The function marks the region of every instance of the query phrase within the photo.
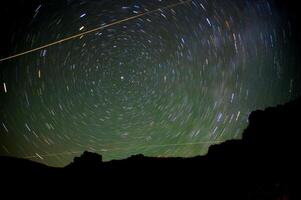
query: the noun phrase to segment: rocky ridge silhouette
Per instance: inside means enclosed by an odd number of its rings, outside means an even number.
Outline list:
[[[90,184],[101,188],[121,188],[134,189],[133,192],[144,191],[148,194],[154,194],[164,191],[170,196],[175,195],[180,191],[187,191],[191,194],[205,196],[209,199],[214,199],[230,197],[234,199],[294,199],[296,183],[300,171],[299,140],[300,129],[301,97],[286,104],[252,112],[249,118],[249,126],[244,130],[242,140],[230,140],[220,144],[212,145],[206,155],[187,158],[164,158],[148,157],[141,155],[135,155],[123,160],[102,161],[102,156],[92,152],[84,152],[81,157],[75,157],[73,162],[62,168],[55,168],[23,159],[7,157],[0,157],[0,173],[3,182],[14,187],[23,186],[30,180],[34,180],[34,186],[40,188],[40,183],[47,184],[55,182],[55,186],[78,185],[84,187],[83,183],[90,182],[96,182],[97,184]],[[149,192],[146,188],[153,188]],[[168,194],[169,188],[173,191]],[[33,187],[29,183],[27,187]]]

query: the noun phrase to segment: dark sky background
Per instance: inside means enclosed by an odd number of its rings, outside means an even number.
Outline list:
[[[93,151],[103,155],[105,160],[124,158],[130,155],[140,153],[151,156],[192,156],[206,153],[209,145],[233,138],[239,138],[248,121],[248,116],[251,111],[286,102],[300,95],[300,39],[298,23],[299,16],[297,3],[293,1],[268,0],[241,1],[235,0],[217,1],[194,0],[172,8],[158,11],[45,49],[0,63],[0,154],[31,159],[53,166],[63,166],[85,150]],[[1,3],[1,45],[0,54],[1,58],[49,43],[77,33],[179,2],[175,0],[107,1],[56,0],[50,1],[16,0]]]
[[[35,12],[39,5],[46,5],[53,8],[46,11],[48,11],[51,15],[51,11],[55,10],[55,7],[59,7],[61,8],[68,7],[68,4],[78,1],[72,0],[68,0],[60,1],[56,0],[52,1],[44,0],[15,0],[11,1],[5,1],[1,2],[0,7],[1,11],[0,15],[1,17],[0,21],[3,26],[4,30],[1,34],[1,42],[0,53],[1,57],[9,56],[12,52],[12,47],[15,45],[12,41],[14,37],[20,37],[24,36],[21,32],[28,30],[32,24],[32,19],[36,12]],[[297,1],[291,0],[272,0],[273,4],[281,17],[281,18],[286,19],[292,24],[292,30],[296,33],[300,30],[300,26],[298,22],[300,19],[299,5]],[[295,34],[293,39],[297,47],[299,47],[300,41],[300,36],[297,34]]]

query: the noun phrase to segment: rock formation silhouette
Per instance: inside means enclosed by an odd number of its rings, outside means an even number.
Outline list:
[[[286,104],[252,112],[249,118],[249,126],[244,130],[242,140],[230,140],[220,144],[212,145],[206,155],[189,158],[164,158],[148,157],[141,155],[135,155],[123,160],[102,161],[102,156],[92,152],[84,152],[81,157],[76,157],[73,162],[62,168],[55,168],[24,159],[5,157],[0,157],[0,177],[5,185],[12,185],[16,188],[21,187],[36,187],[41,189],[41,184],[48,185],[53,184],[56,188],[61,187],[75,186],[82,189],[84,188],[97,187],[97,191],[106,192],[107,188],[114,188],[117,192],[122,188],[130,193],[144,192],[144,196],[164,193],[170,197],[176,197],[181,194],[195,195],[209,199],[295,199],[296,183],[300,171],[299,140],[300,129],[301,97]],[[33,181],[33,186],[29,181]]]

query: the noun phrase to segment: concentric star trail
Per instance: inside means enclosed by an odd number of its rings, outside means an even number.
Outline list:
[[[78,38],[87,34],[95,32],[103,29],[108,28],[115,25],[141,17],[147,15],[166,9],[171,8],[184,4],[186,4],[192,1],[193,0],[187,0],[185,1],[181,1],[177,3],[173,4],[160,8],[150,11],[139,14],[129,17],[125,19],[119,20],[115,22],[110,23],[99,27],[88,30],[81,33],[75,34],[65,38],[46,44],[20,53],[14,54],[14,55],[3,58],[0,59],[0,63],[1,62],[8,60],[24,55],[44,49],[70,40]]]
[[[248,122],[248,116],[253,111],[289,101],[299,95],[300,69],[296,59],[293,29],[292,25],[277,8],[273,0],[209,0],[191,0],[185,1],[167,0],[111,1],[107,0],[95,1],[83,0],[71,1],[53,0],[29,7],[30,18],[19,16],[11,24],[23,24],[25,28],[16,29],[9,42],[16,45],[10,47],[19,53],[0,60],[0,155],[25,158],[53,166],[65,166],[85,151],[97,152],[102,155],[103,160],[122,159],[137,154],[153,156],[189,157],[206,154],[210,145],[232,139],[239,139]]]

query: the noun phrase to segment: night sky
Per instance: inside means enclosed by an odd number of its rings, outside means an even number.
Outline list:
[[[248,117],[251,111],[286,102],[300,95],[300,65],[296,47],[294,20],[276,1],[254,0],[194,0],[174,6],[168,6],[181,2],[177,0],[141,0],[137,1],[101,0],[59,0],[53,1],[13,1],[1,15],[1,22],[5,21],[0,30],[7,33],[2,39],[1,58],[34,48],[98,27],[110,25],[102,29],[29,54],[0,62],[0,155],[27,158],[53,166],[63,166],[71,162],[73,158],[86,150],[102,154],[105,160],[125,158],[131,155],[141,153],[148,156],[193,156],[207,153],[209,145],[235,138],[239,138],[248,123]],[[156,11],[111,26],[110,24],[152,10]]]

